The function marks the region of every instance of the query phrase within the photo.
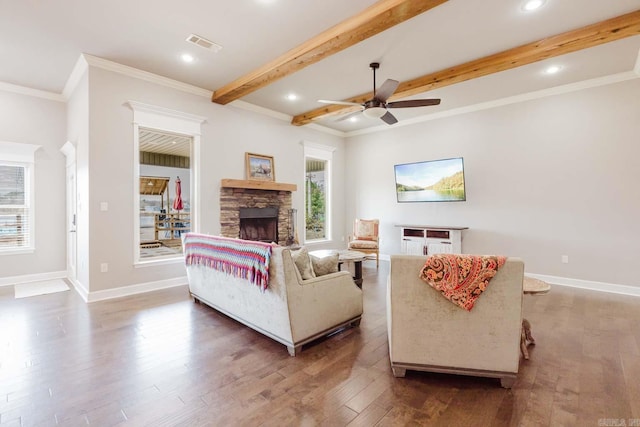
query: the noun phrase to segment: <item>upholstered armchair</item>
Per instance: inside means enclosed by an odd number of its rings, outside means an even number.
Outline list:
[[[351,250],[358,251],[367,254],[375,254],[376,258],[376,267],[379,268],[379,238],[378,234],[379,224],[379,219],[373,219],[369,220],[361,219],[355,219],[353,238],[349,240],[348,249]]]
[[[419,274],[426,260],[427,256],[405,255],[391,255],[387,291],[387,314],[390,361],[394,376],[403,378],[407,370],[435,372],[499,378],[503,387],[510,388],[515,381],[519,367],[522,311],[524,262],[520,259],[510,257],[491,280],[490,284],[470,312],[458,307],[420,279]]]

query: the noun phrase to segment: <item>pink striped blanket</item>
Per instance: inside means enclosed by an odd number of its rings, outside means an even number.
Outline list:
[[[214,236],[195,233],[186,233],[183,238],[183,245],[186,265],[203,265],[234,276],[246,279],[260,287],[264,293],[269,282],[269,265],[272,252],[272,245],[267,243]]]

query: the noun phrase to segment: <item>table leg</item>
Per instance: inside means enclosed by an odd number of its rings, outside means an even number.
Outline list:
[[[356,261],[354,262],[354,266],[355,272],[354,281],[359,288],[362,288],[363,279],[362,276],[362,261]]]

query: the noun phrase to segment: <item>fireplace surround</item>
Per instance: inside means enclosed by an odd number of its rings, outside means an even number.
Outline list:
[[[246,238],[241,236],[240,217],[240,212],[258,212],[262,209],[271,209],[271,213],[276,212],[275,234],[278,236],[276,242],[281,245],[286,245],[291,226],[288,212],[292,206],[292,192],[275,190],[248,188],[235,188],[222,186],[220,196],[220,217],[221,233],[222,237],[239,238]],[[266,238],[249,238],[246,240],[266,240]],[[259,229],[264,225],[258,224]]]

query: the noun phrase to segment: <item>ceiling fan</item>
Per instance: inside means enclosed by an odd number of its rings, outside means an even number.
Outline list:
[[[390,102],[386,102],[389,97],[394,93],[400,82],[388,78],[376,92],[376,71],[381,64],[374,62],[369,65],[373,71],[373,98],[363,103],[350,102],[344,101],[318,100],[319,103],[342,105],[357,106],[362,107],[360,111],[355,112],[345,115],[336,121],[342,121],[363,113],[366,116],[372,118],[379,118],[390,125],[397,123],[396,117],[386,109],[393,108],[406,108],[439,105],[441,100],[439,99],[423,99],[400,101]]]

